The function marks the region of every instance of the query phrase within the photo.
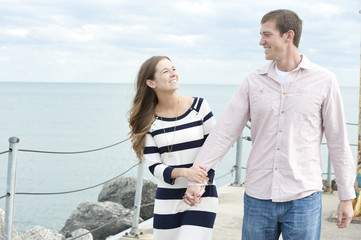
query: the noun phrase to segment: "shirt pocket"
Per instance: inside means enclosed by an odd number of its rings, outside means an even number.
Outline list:
[[[250,95],[251,117],[252,120],[256,120],[255,117],[262,117],[276,114],[277,110],[277,98],[279,98],[278,94],[273,90],[270,88],[264,87],[261,87],[257,88],[251,89]]]
[[[322,93],[320,90],[316,89],[300,88],[302,89],[296,89],[296,91],[288,93],[287,96],[286,107],[286,111],[291,111],[297,114],[304,115],[304,116],[309,115],[319,115],[320,113],[321,108],[322,104]]]
[[[293,92],[288,93],[287,98],[285,104],[285,109],[288,113],[287,115],[290,122],[293,122],[295,135],[300,137],[297,138],[298,144],[302,148],[302,151],[306,151],[310,146],[308,143],[316,141],[320,138],[320,131],[322,122],[321,113],[323,95],[322,91],[318,89],[301,88],[297,89]]]

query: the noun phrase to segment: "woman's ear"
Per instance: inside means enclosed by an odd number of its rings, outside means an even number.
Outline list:
[[[154,81],[149,79],[147,79],[146,82],[147,86],[149,86],[149,87],[154,89],[156,87]]]

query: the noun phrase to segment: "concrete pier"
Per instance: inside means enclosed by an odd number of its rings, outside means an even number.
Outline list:
[[[219,189],[219,207],[213,233],[213,240],[241,240],[241,232],[243,212],[243,201],[244,187],[229,186]],[[337,192],[332,193],[322,193],[322,198],[323,208],[322,215],[321,238],[323,240],[361,240],[361,222],[358,220],[353,221],[347,229],[338,229],[335,221],[331,221],[334,216],[337,209],[338,201]],[[148,220],[145,224],[141,224],[139,228],[142,233],[138,239],[146,239],[148,240],[153,239],[152,232],[152,220]],[[122,233],[107,239],[108,240],[123,240],[129,238],[121,238],[124,236],[124,232]]]

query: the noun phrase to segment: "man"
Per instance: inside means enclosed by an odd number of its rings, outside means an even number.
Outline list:
[[[355,165],[349,145],[342,102],[336,78],[332,73],[310,62],[305,56],[297,53],[302,30],[302,22],[296,14],[289,10],[276,10],[268,13],[262,18],[260,31],[261,37],[259,44],[264,47],[266,59],[272,61],[267,65],[262,67],[249,74],[240,86],[197,156],[194,164],[203,165],[208,169],[215,166],[238,138],[248,120],[251,119],[252,149],[247,164],[244,200],[244,212],[242,232],[242,239],[278,239],[282,232],[283,239],[320,239],[322,174],[320,146],[324,132],[326,138],[329,152],[335,172],[339,198],[337,227],[342,228],[348,227],[353,215],[351,199],[356,198],[353,186],[355,178]],[[190,182],[185,196],[185,202],[195,206],[199,200],[198,196],[203,192],[202,188]]]

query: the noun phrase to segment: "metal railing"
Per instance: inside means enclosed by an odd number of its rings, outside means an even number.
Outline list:
[[[17,155],[19,151],[26,152],[54,154],[78,154],[98,151],[118,145],[128,140],[126,139],[108,146],[90,150],[73,152],[66,152],[44,151],[34,150],[18,149],[19,138],[15,137],[11,137],[9,140],[9,150],[0,152],[0,155],[8,153],[8,162],[7,183],[6,194],[1,196],[0,199],[6,198],[5,218],[4,225],[4,240],[12,240],[13,216],[15,195],[43,195],[66,194],[83,191],[100,186],[113,180],[125,174],[138,165],[137,185],[136,188],[133,210],[133,218],[130,233],[127,237],[134,238],[138,238],[139,234],[138,226],[139,226],[140,211],[141,207],[152,205],[154,202],[141,205],[142,192],[144,173],[144,163],[139,163],[132,166],[127,170],[121,174],[106,181],[89,187],[74,190],[59,192],[37,193],[25,192],[15,192],[16,180],[16,173]],[[243,137],[243,131],[237,141],[236,154],[236,162],[230,171],[223,175],[216,178],[217,179],[224,177],[235,172],[235,177],[232,185],[241,186],[242,174],[242,170],[247,169],[242,166],[242,156],[243,146],[242,144],[243,140],[252,141],[250,136]],[[331,187],[331,183],[332,167],[329,155],[328,158],[328,168],[327,173],[326,191],[330,191]],[[110,222],[77,237],[72,238],[71,240],[75,239],[98,230],[113,223]],[[251,130],[251,126],[247,124],[246,127]],[[355,144],[349,144],[352,146],[358,146]],[[349,123],[347,125],[358,125]],[[321,143],[324,145],[327,143]]]
[[[9,140],[9,150],[1,152],[0,151],[0,155],[8,153],[8,164],[7,179],[6,194],[0,197],[0,199],[6,198],[5,208],[4,231],[4,240],[12,240],[13,218],[15,195],[51,195],[66,194],[78,192],[87,190],[103,185],[125,174],[138,165],[138,172],[144,172],[143,168],[143,164],[138,163],[132,166],[121,174],[106,181],[89,187],[74,190],[58,192],[15,192],[16,182],[16,174],[17,156],[18,152],[30,152],[34,153],[57,154],[79,154],[93,152],[103,150],[120,144],[128,140],[128,139],[123,140],[105,147],[83,151],[71,152],[65,152],[43,151],[38,150],[18,149],[18,144],[20,141],[20,139],[16,137],[10,137]],[[90,233],[94,232],[113,223],[109,222],[105,224],[77,237],[71,238],[73,240]],[[138,200],[137,200],[132,210],[135,209],[139,209],[143,207]],[[133,218],[134,218],[139,220],[139,210],[134,212],[138,213],[138,217],[133,214]],[[139,192],[136,192],[136,195],[139,195]]]
[[[99,151],[118,145],[130,139],[123,140],[105,147],[88,150],[67,152],[65,151],[45,151],[41,150],[19,149],[18,146],[20,139],[16,137],[11,137],[9,140],[9,149],[0,153],[2,155],[8,153],[8,164],[7,181],[6,194],[0,196],[0,200],[6,198],[5,208],[4,231],[4,240],[11,240],[13,227],[14,205],[16,195],[54,195],[69,194],[88,190],[105,184],[125,174],[138,165],[138,173],[135,194],[134,204],[132,208],[133,213],[132,224],[130,234],[126,237],[132,237],[136,238],[139,234],[139,229],[138,229],[140,217],[140,209],[143,207],[149,206],[154,204],[154,202],[145,204],[141,204],[141,196],[143,184],[145,163],[138,163],[132,166],[122,173],[106,181],[84,188],[66,191],[54,192],[15,192],[16,184],[16,176],[17,158],[18,152],[24,152],[42,154],[80,154]],[[105,224],[76,237],[70,239],[74,240],[88,234],[92,233],[113,223],[112,221]],[[215,179],[218,179],[224,177],[233,173],[236,167],[233,167],[229,172]]]

